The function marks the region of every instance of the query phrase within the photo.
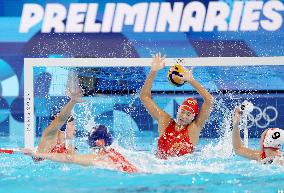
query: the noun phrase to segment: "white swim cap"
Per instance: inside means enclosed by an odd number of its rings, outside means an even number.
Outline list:
[[[265,135],[263,142],[263,147],[268,148],[266,147],[276,148],[280,148],[280,146],[283,142],[284,144],[284,130],[277,128],[272,128],[268,129]]]

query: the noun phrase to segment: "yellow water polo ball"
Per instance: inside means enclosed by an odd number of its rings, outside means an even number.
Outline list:
[[[184,85],[185,81],[181,79],[182,75],[185,71],[182,65],[180,64],[176,64],[170,68],[168,72],[168,81],[172,84],[179,87],[180,86]]]

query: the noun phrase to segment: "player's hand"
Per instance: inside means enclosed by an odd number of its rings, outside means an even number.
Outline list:
[[[237,106],[236,108],[235,106],[233,118],[233,123],[235,124],[239,124],[240,122],[241,114],[241,110],[239,106]]]
[[[84,93],[84,91],[83,93],[80,89],[76,89],[74,92],[70,91],[69,90],[70,96],[69,96],[71,100],[72,101],[76,103],[80,103],[85,102],[82,98],[82,97]]]
[[[182,68],[184,68],[184,72],[180,74],[183,76],[179,78],[184,81],[190,82],[194,80],[193,73],[193,67],[192,67],[189,69],[188,69],[184,67]]]
[[[158,53],[153,56],[151,71],[157,72],[159,70],[165,67],[165,56],[162,56],[161,53]]]
[[[31,149],[21,148],[20,151],[21,152],[26,155],[33,156],[35,155],[35,152]]]

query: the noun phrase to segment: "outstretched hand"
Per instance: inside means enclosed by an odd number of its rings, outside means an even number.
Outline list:
[[[22,148],[21,147],[20,152],[26,155],[33,156],[35,156],[36,153],[31,149]]]
[[[184,72],[180,74],[183,76],[179,78],[184,81],[190,82],[194,80],[193,73],[193,67],[192,67],[189,69],[188,69],[184,67],[182,68],[184,68]]]
[[[69,91],[70,95],[69,96],[71,100],[72,101],[76,103],[80,103],[85,102],[82,98],[83,94],[84,94],[80,89],[76,89],[76,90],[72,92],[73,91]]]
[[[161,69],[165,67],[165,56],[162,56],[161,53],[158,53],[153,56],[153,57],[151,70],[156,72]]]
[[[238,105],[236,108],[235,106],[233,118],[233,123],[235,124],[239,124],[240,123],[241,111],[240,107]]]

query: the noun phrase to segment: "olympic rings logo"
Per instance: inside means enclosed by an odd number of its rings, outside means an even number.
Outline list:
[[[278,116],[278,110],[273,106],[268,106],[263,109],[263,112],[260,107],[254,106],[253,112],[255,112],[257,113],[255,117],[250,113],[247,116],[247,128],[249,128],[253,126],[254,124],[258,127],[263,129],[268,127],[270,123],[276,120]]]

